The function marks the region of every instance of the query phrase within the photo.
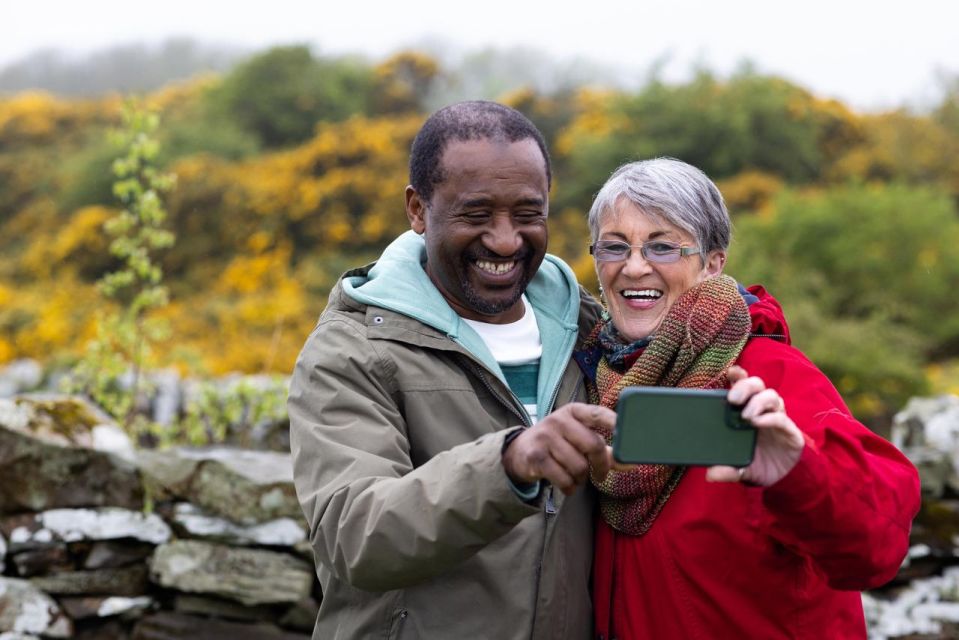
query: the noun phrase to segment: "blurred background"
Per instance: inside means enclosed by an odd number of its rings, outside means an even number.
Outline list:
[[[744,283],[762,283],[783,303],[796,343],[831,377],[860,419],[881,430],[912,395],[959,390],[959,58],[954,29],[959,11],[949,3],[808,2],[783,8],[760,2],[593,2],[574,11],[541,3],[493,2],[454,10],[445,2],[333,3],[278,0],[254,9],[175,0],[134,12],[128,3],[99,1],[70,5],[41,1],[6,6],[0,32],[0,363],[38,361],[45,375],[75,367],[102,333],[103,316],[130,307],[132,295],[107,294],[96,282],[127,267],[127,258],[109,249],[117,234],[103,227],[132,203],[117,198],[115,159],[129,156],[131,124],[121,117],[130,97],[160,119],[148,135],[160,146],[147,162],[176,181],[158,191],[165,216],[157,224],[176,238],[147,247],[166,296],[139,313],[163,323],[135,364],[145,370],[172,368],[184,377],[288,372],[339,274],[373,259],[407,224],[403,209],[409,145],[428,112],[451,101],[474,98],[498,99],[526,113],[545,132],[554,164],[550,250],[570,262],[585,286],[595,289],[584,218],[593,194],[615,167],[630,160],[668,154],[701,167],[720,185],[735,222],[735,238],[727,271]]]
[[[567,9],[556,3],[489,0],[475,6],[422,0],[388,3],[282,0],[242,3],[35,0],[5,4],[0,15],[0,637],[71,637],[83,640],[243,639],[294,640],[309,637],[322,596],[292,478],[285,404],[289,371],[340,273],[373,260],[407,226],[403,198],[411,139],[431,111],[455,100],[485,98],[510,103],[544,131],[553,159],[549,249],[571,263],[584,286],[597,290],[584,218],[595,192],[617,165],[666,154],[701,167],[719,184],[736,226],[727,271],[745,284],[762,283],[782,302],[796,344],[831,377],[857,417],[901,447],[920,470],[924,501],[913,527],[908,558],[887,588],[862,595],[871,640],[959,638],[959,173],[959,5],[934,0],[777,3],[748,0],[659,2],[596,0]]]

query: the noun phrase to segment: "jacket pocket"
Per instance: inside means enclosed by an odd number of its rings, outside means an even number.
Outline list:
[[[398,597],[395,601],[391,612],[387,636],[388,640],[399,640],[405,636],[404,632],[409,614],[408,610],[403,604],[402,598]]]

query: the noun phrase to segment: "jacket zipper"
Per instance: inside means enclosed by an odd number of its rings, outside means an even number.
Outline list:
[[[534,597],[533,623],[530,634],[530,640],[535,636],[538,606],[539,586],[542,578],[550,520],[559,512],[555,504],[554,487],[549,483],[546,488],[546,497],[544,509],[544,522],[543,545],[536,571],[536,585]],[[510,396],[508,402],[490,383],[487,377],[487,371],[485,367],[475,362],[472,358],[465,354],[459,352],[460,357],[471,371],[478,377],[484,386],[493,396],[501,401],[514,414],[521,419],[525,428],[530,428],[532,424],[525,410],[520,411],[517,405],[520,401],[510,389]],[[546,415],[545,411],[553,408],[561,387],[563,379],[562,375],[555,386],[548,403],[542,415]],[[575,399],[577,390],[575,386],[567,402],[571,402]]]
[[[555,502],[555,498],[554,493],[555,489],[553,485],[549,484],[546,489],[546,497],[544,509],[544,530],[541,556],[537,565],[537,578],[534,598],[533,629],[530,636],[531,640],[535,634],[536,616],[538,605],[539,587],[544,569],[547,543],[549,534],[550,521],[558,512]],[[577,391],[575,384],[567,402],[571,402],[575,400]],[[562,381],[562,377],[553,394],[554,401],[559,392]]]
[[[549,517],[558,513],[554,499],[554,487],[549,484],[545,506],[545,512],[548,526]],[[576,397],[577,389],[574,385],[572,392],[567,400],[567,404],[573,402]],[[561,384],[558,385],[554,394],[554,399],[558,395]],[[546,541],[544,537],[544,552],[545,550],[545,543]]]
[[[519,410],[518,406],[519,400],[510,390],[510,397],[506,398],[497,390],[491,385],[486,375],[486,368],[478,365],[469,357],[464,354],[460,353],[459,356],[465,362],[467,366],[480,380],[488,391],[511,411],[515,415],[521,420],[524,427],[532,427],[530,419],[524,410]]]
[[[776,334],[754,333],[750,333],[748,337],[751,338],[761,337],[770,338],[779,341],[785,341],[786,339],[785,334]]]
[[[553,408],[561,386],[562,384],[563,377],[561,376],[553,391],[548,403],[544,411],[540,412],[540,415],[546,415],[546,412]],[[575,397],[575,389],[569,401],[570,403]],[[573,337],[574,343],[571,347],[575,347],[575,337]],[[572,348],[569,353],[572,354]],[[566,333],[571,333],[571,330]]]

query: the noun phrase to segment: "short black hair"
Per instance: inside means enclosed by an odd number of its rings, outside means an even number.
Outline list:
[[[428,118],[413,141],[410,158],[409,171],[410,184],[424,202],[428,203],[432,198],[434,187],[445,179],[440,165],[442,155],[450,140],[462,141],[491,139],[513,143],[528,139],[534,140],[542,153],[544,159],[548,188],[551,183],[551,162],[542,133],[528,118],[518,111],[504,105],[489,101],[464,101],[447,106],[437,111]]]

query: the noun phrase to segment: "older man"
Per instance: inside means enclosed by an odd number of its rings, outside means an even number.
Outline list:
[[[581,485],[591,467],[602,476],[611,463],[606,446],[590,425],[611,426],[615,416],[607,409],[586,405],[580,372],[569,360],[573,348],[599,317],[596,303],[579,288],[568,266],[546,252],[550,164],[541,133],[523,115],[507,107],[489,102],[464,102],[447,107],[430,116],[413,143],[405,207],[412,229],[394,241],[375,264],[345,273],[331,294],[329,304],[299,357],[291,386],[289,403],[296,486],[308,523],[324,595],[313,638],[587,638],[592,630],[588,587],[592,550],[592,498]]]

